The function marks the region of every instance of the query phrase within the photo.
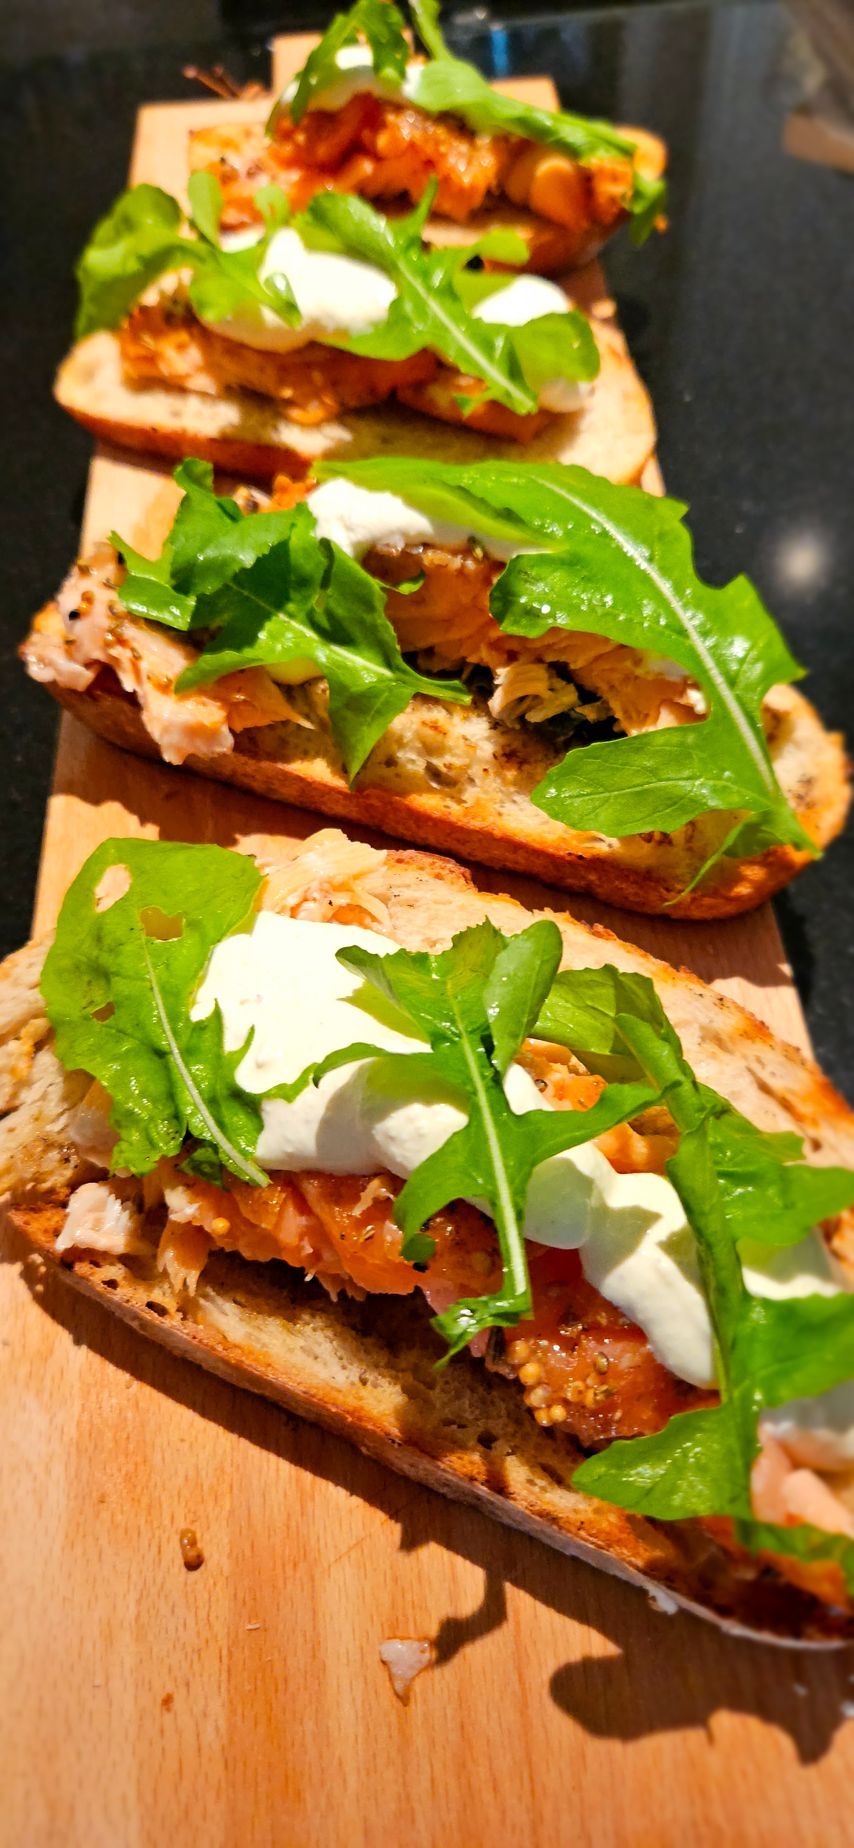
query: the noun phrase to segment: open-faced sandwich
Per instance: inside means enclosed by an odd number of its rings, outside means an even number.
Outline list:
[[[635,241],[641,243],[665,211],[664,146],[649,133],[532,105],[495,90],[472,65],[452,56],[442,37],[436,5],[412,3],[413,24],[430,56],[413,55],[401,11],[387,0],[359,0],[349,11],[336,17],[276,106],[267,123],[225,123],[195,131],[191,137],[191,166],[213,171],[223,188],[226,226],[235,229],[257,221],[255,194],[264,181],[281,185],[294,209],[301,209],[321,189],[358,193],[390,211],[418,203],[431,181],[438,187],[425,235],[433,242],[463,240],[498,222],[524,240],[517,262],[549,275],[588,261],[616,229],[628,222]]]
[[[339,1431],[405,1470],[565,1548],[759,1635],[817,1641],[851,1638],[854,1583],[854,1118],[817,1070],[733,1003],[602,932],[480,895],[453,865],[411,852],[378,852],[330,831],[242,855],[211,846],[117,840],[98,848],[68,891],[53,943],[33,943],[0,969],[0,1192],[20,1233],[83,1289],[166,1345]]]
[[[209,464],[188,461],[176,473],[183,494],[176,516],[164,482],[158,516],[144,534],[114,535],[74,567],[56,598],[41,611],[21,651],[28,670],[89,726],[118,744],[299,804],[641,910],[691,917],[728,915],[756,904],[788,880],[843,824],[848,796],[843,748],[790,683],[801,671],[747,579],[713,590],[696,575],[681,504],[568,467],[502,463],[457,467],[413,457],[365,463],[313,485],[281,479],[271,499],[246,489],[235,499],[215,494]]]
[[[135,448],[173,455],[195,453],[238,472],[270,476],[281,468],[298,475],[323,456],[361,457],[412,451],[473,460],[523,451],[532,459],[574,461],[618,480],[639,480],[655,446],[652,408],[618,330],[606,312],[583,313],[558,283],[496,267],[520,255],[519,235],[496,226],[462,248],[438,250],[421,238],[436,184],[432,181],[415,212],[392,221],[358,196],[321,191],[296,215],[278,186],[259,187],[255,197],[264,224],[221,234],[222,192],[214,176],[196,172],[189,181],[190,219],[185,229],[177,200],[146,183],[124,193],[97,227],[78,265],[80,296],[76,344],[60,368],[55,389],[59,402],[97,435]]]

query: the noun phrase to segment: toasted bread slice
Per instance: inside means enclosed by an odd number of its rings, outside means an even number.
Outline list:
[[[719,861],[711,876],[689,893],[685,889],[729,828],[727,816],[705,816],[672,834],[619,839],[572,830],[532,805],[529,793],[548,767],[542,745],[492,723],[483,713],[417,696],[387,732],[353,787],[348,785],[329,735],[287,722],[244,730],[236,736],[232,752],[186,758],[184,767],[269,797],[368,826],[421,845],[505,870],[525,873],[632,911],[690,919],[722,918],[752,909],[783,887],[809,861],[806,853],[778,845],[751,859]],[[798,691],[780,687],[769,696],[775,732],[772,748],[777,775],[801,822],[819,846],[827,845],[843,827],[850,800],[845,755],[840,735],[827,733],[813,707]],[[135,700],[122,691],[110,673],[101,673],[85,692],[47,682],[50,691],[74,716],[111,743],[151,758],[160,756]]]
[[[268,681],[269,700],[250,698],[249,676],[227,680],[208,688],[211,725],[200,723],[192,705],[169,693],[169,709],[155,714],[146,699],[148,683],[161,691],[195,656],[192,638],[185,639],[165,664],[156,626],[137,630],[143,687],[117,666],[109,646],[76,655],[60,605],[81,594],[73,573],[62,593],[37,614],[20,652],[29,672],[90,729],[120,747],[157,759],[162,749],[167,761],[272,798],[372,827],[402,839],[581,892],[629,910],[692,919],[724,917],[754,908],[788,882],[811,857],[805,852],[778,845],[750,858],[723,858],[692,888],[692,883],[731,829],[731,815],[710,813],[669,834],[657,831],[617,838],[572,828],[545,814],[530,798],[563,753],[541,725],[503,724],[480,691],[468,707],[417,694],[389,725],[350,787],[329,727],[322,682],[313,696],[295,707]],[[781,685],[770,692],[762,706],[767,743],[781,788],[809,836],[822,849],[843,828],[851,796],[843,738],[827,731],[801,692]],[[150,555],[160,551],[177,503],[178,488],[164,482],[143,527],[128,537]],[[88,566],[111,598],[116,554],[102,548]],[[377,554],[373,567],[385,582],[395,577],[394,565]],[[442,596],[461,595],[450,580]],[[416,648],[411,627],[403,648]],[[638,724],[655,722],[650,711]],[[446,612],[453,629],[454,606]]]
[[[713,1534],[695,1521],[663,1526],[574,1492],[570,1479],[581,1454],[573,1439],[537,1428],[514,1386],[467,1357],[436,1373],[437,1341],[413,1300],[332,1301],[282,1263],[251,1264],[224,1253],[211,1257],[194,1297],[176,1296],[150,1259],[55,1254],[65,1202],[83,1175],[70,1135],[70,1113],[89,1081],[60,1069],[37,991],[44,945],[31,945],[0,967],[0,1108],[0,1192],[14,1225],[34,1249],[62,1267],[70,1282],[170,1349],[323,1425],[424,1483],[476,1504],[503,1521],[739,1632],[772,1641],[832,1645],[854,1637],[851,1612],[823,1601],[769,1564],[734,1550],[724,1526]],[[854,1162],[854,1117],[817,1069],[743,1010],[691,977],[566,916],[559,918],[567,966],[615,965],[651,976],[697,1072],[763,1128],[798,1130],[816,1162]],[[387,907],[391,934],[408,947],[434,949],[486,915],[508,933],[524,928],[532,915],[511,900],[480,895],[464,873],[447,861],[400,850],[388,853],[371,888]],[[306,844],[260,842],[265,858],[292,859]],[[854,1267],[854,1240],[843,1225],[833,1239],[839,1260]]]
[[[522,179],[520,198],[492,195],[483,207],[460,220],[433,213],[422,230],[426,242],[442,246],[468,246],[496,226],[514,232],[527,245],[528,261],[518,266],[548,276],[558,276],[593,259],[625,221],[625,213],[617,212],[611,224],[599,224],[582,209],[568,224],[543,215],[527,203],[530,186]],[[271,145],[261,121],[232,121],[228,123],[216,122],[189,132],[189,164],[191,172],[208,169],[215,172],[224,190],[230,226],[247,223],[246,199],[264,182],[281,183],[281,170],[270,154]],[[617,132],[637,145],[637,169],[648,180],[660,179],[667,164],[667,148],[660,138],[647,130],[619,125]],[[412,210],[413,198],[383,198],[373,188],[371,195],[389,215]],[[327,183],[337,185],[341,174],[327,174]]]
[[[318,460],[334,457],[349,461],[385,454],[412,454],[471,462],[506,458],[578,464],[618,482],[637,482],[654,451],[656,431],[650,401],[616,325],[593,317],[602,366],[589,397],[577,412],[555,417],[525,446],[434,420],[395,403],[344,414],[339,418],[311,427],[291,421],[281,406],[250,391],[237,389],[214,396],[155,385],[133,388],[123,379],[118,336],[105,330],[79,341],[61,365],[54,388],[57,401],[96,436],[125,447],[177,458],[193,454],[231,472],[265,479],[283,471],[299,476]]]

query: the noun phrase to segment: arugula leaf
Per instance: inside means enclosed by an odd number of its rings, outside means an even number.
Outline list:
[[[629,206],[631,217],[629,228],[630,239],[635,248],[640,248],[660,224],[666,228],[664,217],[668,206],[669,193],[667,180],[663,176],[655,177],[642,173],[635,164],[633,170],[633,189]]]
[[[440,681],[417,673],[403,660],[392,626],[384,615],[384,591],[357,563],[327,540],[318,541],[309,509],[303,503],[292,510],[290,537],[196,605],[217,632],[175,685],[178,693],[207,684],[242,667],[265,666],[287,679],[289,667],[297,680],[305,677],[306,662],[328,681],[330,725],[351,782],[392,720],[420,693],[466,704],[470,696],[461,681]]]
[[[589,321],[577,311],[547,313],[512,328],[515,349],[527,381],[539,397],[544,387],[558,379],[593,379],[599,370],[599,354]],[[468,265],[475,255],[506,263],[524,263],[526,255],[524,244],[515,234],[497,230],[487,234],[474,245],[452,255],[451,264],[457,266],[453,284],[466,308],[479,320],[478,310],[483,302],[494,296],[499,297],[513,279],[500,272],[459,267],[460,256]],[[491,323],[511,332],[510,325],[500,321]]]
[[[276,103],[267,124],[267,134],[272,133],[285,106],[293,121],[298,124],[315,95],[330,87],[340,74],[336,61],[338,51],[364,38],[371,51],[374,70],[378,77],[403,84],[409,54],[403,17],[393,0],[357,0],[348,12],[336,15],[320,41],[310,54],[299,76],[294,95],[286,106],[281,100]]]
[[[137,551],[113,531],[108,538],[125,563],[127,572],[121,586],[121,601],[129,612],[183,632],[192,627],[195,611],[196,598],[178,591],[173,581],[171,550],[168,542],[157,559],[150,559]]]
[[[536,637],[555,627],[591,632],[675,660],[702,689],[710,712],[700,723],[638,734],[573,749],[538,785],[531,798],[543,811],[573,828],[622,837],[658,829],[669,833],[706,812],[736,813],[740,820],[720,841],[697,876],[706,875],[721,857],[756,852],[777,841],[816,855],[817,850],[783,796],[764,740],[761,703],[772,686],[794,680],[802,673],[751,583],[742,576],[721,589],[705,585],[695,572],[684,504],[631,487],[614,485],[575,466],[490,462],[465,467],[397,458],[338,467],[338,472],[368,488],[388,486],[423,510],[531,548],[510,560],[493,587],[489,608],[506,634]]]
[[[538,400],[546,386],[560,380],[590,382],[597,377],[601,363],[591,325],[583,314],[576,310],[541,315],[529,322],[511,328],[499,322],[491,325],[502,327],[512,338],[518,360],[526,380]]]
[[[288,326],[298,326],[302,318],[290,282],[277,271],[262,279],[261,269],[272,235],[290,216],[284,193],[277,187],[267,186],[257,203],[263,207],[266,224],[265,235],[245,247],[223,249],[219,229],[222,211],[222,189],[212,174],[203,171],[192,174],[189,180],[190,220],[199,237],[192,259],[194,273],[189,286],[190,303],[201,319],[222,320],[250,305],[273,313]]]
[[[260,272],[272,234],[289,215],[284,195],[278,187],[262,188],[256,198],[266,218],[266,233],[247,248],[223,249],[219,237],[222,196],[218,182],[207,172],[193,174],[188,187],[195,238],[181,230],[183,215],[177,201],[159,188],[144,183],[124,191],[96,227],[75,268],[80,294],[74,334],[79,338],[100,329],[118,327],[143,292],[162,274],[190,271],[189,297],[199,315],[219,319],[247,306],[266,309],[291,326],[299,322],[299,312],[287,278],[275,275],[262,282]]]
[[[431,59],[436,60],[449,59],[452,55],[439,23],[440,7],[439,0],[409,0],[415,30]]]
[[[680,1133],[678,1151],[666,1166],[693,1229],[713,1330],[722,1403],[713,1409],[674,1416],[663,1430],[651,1436],[617,1442],[579,1467],[574,1476],[576,1486],[631,1510],[664,1520],[711,1514],[733,1515],[738,1536],[749,1547],[837,1558],[854,1590],[854,1543],[842,1549],[830,1538],[825,1549],[804,1535],[791,1544],[792,1529],[754,1522],[749,1476],[759,1448],[758,1425],[762,1412],[800,1398],[816,1397],[854,1376],[854,1296],[848,1293],[777,1300],[752,1296],[744,1283],[739,1244],[763,1236],[763,1220],[780,1204],[782,1224],[764,1235],[771,1244],[794,1243],[816,1219],[854,1202],[854,1175],[838,1169],[809,1169],[792,1158],[801,1152],[798,1137],[764,1135],[694,1075],[650,981],[610,969],[560,974],[538,1019],[535,1033],[568,1045],[587,1063],[622,1055],[624,1069],[657,1087]]]
[[[435,195],[436,181],[431,182],[418,209],[407,216],[390,221],[357,195],[320,191],[294,224],[309,245],[319,236],[327,248],[331,239],[342,252],[378,266],[395,281],[397,293],[385,321],[364,333],[330,336],[329,343],[356,354],[380,359],[403,359],[426,348],[438,354],[449,365],[484,383],[483,397],[495,399],[520,415],[537,410],[540,385],[557,376],[590,380],[599,372],[599,354],[589,323],[579,311],[543,316],[521,327],[478,320],[467,308],[462,280],[466,264],[481,253],[484,243],[445,251],[422,243],[423,222]],[[512,276],[491,280],[491,289],[509,286]]]
[[[468,265],[478,258],[484,265],[488,262],[509,267],[521,266],[527,262],[529,251],[523,236],[507,226],[495,225],[480,235],[471,243],[463,247],[464,262]],[[481,296],[510,283],[514,278],[484,270],[465,272],[469,286],[464,290],[457,281],[460,292],[467,305],[472,305],[472,286],[476,284]],[[423,198],[419,209],[423,215],[424,203]]]
[[[782,1248],[800,1243],[813,1227],[836,1216],[854,1203],[854,1177],[849,1170],[830,1166],[817,1167],[802,1161],[803,1139],[793,1135],[764,1134],[707,1087],[699,1087],[708,1112],[707,1129],[719,1187],[743,1257],[749,1244]]]
[[[224,936],[248,926],[263,878],[249,858],[216,847],[138,840],[109,840],[92,854],[68,891],[40,982],[60,1061],[69,1069],[83,1069],[100,1081],[112,1099],[111,1122],[119,1137],[112,1156],[112,1168],[145,1175],[162,1156],[175,1155],[188,1135],[196,1138],[211,1172],[220,1165],[258,1186],[267,1180],[253,1158],[261,1125],[260,1102],[241,1090],[234,1075],[246,1048],[226,1054],[219,1008],[199,1023],[190,1020],[190,1009],[211,950]],[[124,869],[129,884],[123,895],[99,908],[102,883],[112,869]]]
[[[450,1093],[467,1115],[467,1123],[415,1169],[396,1199],[395,1216],[404,1233],[403,1256],[422,1263],[432,1255],[434,1241],[421,1230],[434,1214],[457,1198],[475,1198],[495,1220],[504,1269],[502,1287],[493,1295],[460,1300],[432,1323],[449,1345],[449,1358],[486,1327],[512,1325],[532,1311],[523,1229],[525,1199],[533,1168],[559,1151],[582,1145],[646,1107],[655,1095],[645,1081],[610,1087],[589,1111],[512,1111],[504,1093],[503,1076],[535,1021],[560,960],[561,940],[556,924],[544,919],[508,939],[488,921],[456,935],[449,950],[438,954],[405,950],[380,957],[356,947],[340,950],[338,960],[373,984],[429,1041],[430,1051],[389,1055],[361,1042],[332,1054],[311,1073],[316,1084],[329,1069],[373,1056],[379,1080],[392,1090],[406,1087],[414,1078]]]
[[[213,493],[213,471],[208,464],[190,460],[179,467],[174,477],[185,492],[160,558],[147,561],[116,535],[112,538],[132,569],[118,592],[124,605],[136,616],[187,631],[200,628],[211,632],[197,658],[175,682],[179,694],[242,669],[263,666],[293,681],[322,674],[328,682],[330,728],[352,781],[384,731],[417,693],[466,704],[470,696],[462,682],[427,677],[410,668],[401,654],[393,628],[384,614],[384,588],[330,540],[317,538],[313,515],[303,502],[290,509],[243,515],[234,500]]]
[[[629,137],[621,136],[608,122],[566,112],[543,109],[497,91],[473,65],[446,52],[429,60],[422,70],[412,94],[412,101],[431,114],[455,114],[478,134],[508,134],[552,146],[583,163],[622,156],[630,161],[636,148]]]
[[[292,520],[290,510],[276,510],[245,516],[234,498],[214,494],[212,465],[188,458],[174,470],[174,479],[183,492],[173,523],[158,559],[145,558],[115,532],[109,537],[129,568],[120,590],[121,602],[133,615],[185,631],[208,624],[207,610],[198,608],[199,596],[217,591],[239,571],[247,568],[290,535]]]
[[[183,246],[179,235],[182,215],[176,200],[156,186],[143,184],[125,191],[98,223],[75,268],[79,297],[74,336],[79,339],[101,328],[118,326],[141,293],[166,270],[181,264]]]

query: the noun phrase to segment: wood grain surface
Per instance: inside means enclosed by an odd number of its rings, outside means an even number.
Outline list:
[[[678,1844],[841,1845],[848,1836],[852,1734],[843,1721],[854,1694],[854,1661],[736,1643],[691,1617],[661,1615],[638,1593],[395,1477],[339,1442],[151,1347],[51,1276],[43,1279],[12,1243],[0,1268],[0,1384],[4,1437],[0,1458],[0,1574],[3,1586],[0,1841],[9,1848],[149,1848],[176,1841],[184,1848],[351,1848],[565,1844],[665,1848]],[[123,756],[62,721],[36,912],[37,928],[49,926],[68,880],[94,845],[112,832],[233,841],[252,831],[310,832],[313,817]],[[723,926],[692,928],[610,914],[605,921],[672,961],[690,964],[802,1044],[804,1026],[770,912]],[[165,475],[104,453],[93,464],[85,532],[143,536],[151,508],[169,491]],[[187,124],[236,107],[208,102],[142,111],[132,172],[176,189],[184,168]],[[432,1638],[437,1664],[416,1682],[408,1708],[396,1700],[377,1651],[389,1636]],[[305,40],[276,46],[276,83],[303,59]],[[185,1570],[178,1535],[188,1526],[197,1533],[205,1564]],[[511,887],[535,900],[550,896],[526,881]]]

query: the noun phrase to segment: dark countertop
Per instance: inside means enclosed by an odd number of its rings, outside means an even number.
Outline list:
[[[850,423],[854,376],[850,305],[854,291],[854,179],[786,158],[780,144],[786,106],[783,11],[772,4],[717,7],[654,6],[639,12],[548,18],[465,38],[465,50],[495,74],[550,72],[568,105],[650,125],[668,138],[673,178],[672,229],[638,255],[623,241],[608,258],[624,324],[657,407],[663,467],[670,490],[690,502],[699,566],[714,582],[749,571],[810,672],[807,689],[832,726],[848,727],[854,689],[854,641],[850,603],[854,572],[854,476]],[[0,833],[0,953],[27,936],[56,725],[54,703],[26,680],[14,653],[32,612],[56,587],[75,550],[89,450],[87,437],[51,404],[50,377],[68,342],[73,310],[72,265],[93,221],[124,183],[135,111],[142,102],[191,94],[181,64],[224,62],[240,80],[267,75],[265,48],[222,38],[215,43],[48,58],[0,75],[0,160],[7,227],[0,255],[0,349],[3,353],[5,470],[0,505],[5,584],[0,623],[0,681],[5,719],[2,765],[7,787],[5,826]],[[850,833],[777,904],[819,1057],[836,1081],[846,1087],[854,1018],[851,977],[854,940],[845,902],[854,892],[854,838]]]

